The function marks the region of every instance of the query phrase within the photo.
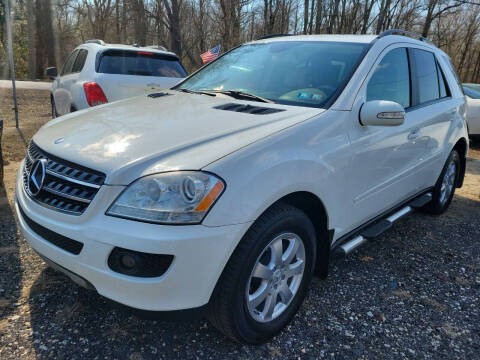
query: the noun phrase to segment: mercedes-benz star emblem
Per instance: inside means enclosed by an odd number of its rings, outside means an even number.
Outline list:
[[[37,159],[33,164],[31,172],[28,176],[27,183],[27,189],[29,193],[33,196],[37,196],[40,192],[42,188],[46,175],[46,171],[47,159]]]

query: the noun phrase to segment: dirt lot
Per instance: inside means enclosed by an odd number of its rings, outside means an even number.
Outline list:
[[[479,359],[480,346],[480,145],[470,150],[465,186],[458,191],[448,212],[439,218],[417,213],[403,220],[373,243],[367,245],[345,260],[332,263],[327,281],[314,280],[306,301],[290,326],[270,343],[259,346],[244,346],[233,343],[217,332],[204,319],[181,323],[140,319],[94,293],[80,288],[64,276],[48,269],[27,245],[18,231],[13,212],[14,180],[16,169],[25,152],[25,145],[35,130],[50,117],[48,92],[20,90],[21,134],[14,127],[9,90],[0,89],[0,116],[7,121],[2,148],[7,161],[5,178],[6,192],[0,189],[0,359],[57,358],[61,359],[100,358],[135,359],[164,358],[218,358],[222,359],[279,358],[337,358],[360,359],[448,358]]]

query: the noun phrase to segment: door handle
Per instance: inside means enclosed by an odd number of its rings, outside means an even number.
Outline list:
[[[408,136],[409,141],[410,140],[413,140],[417,138],[420,134],[420,130],[419,128],[415,128],[411,130]]]

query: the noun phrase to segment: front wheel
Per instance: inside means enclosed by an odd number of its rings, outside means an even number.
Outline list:
[[[452,150],[448,158],[433,190],[432,199],[423,209],[425,212],[438,215],[446,211],[453,198],[460,171],[460,156],[456,150]]]
[[[310,220],[301,210],[286,204],[278,204],[268,210],[255,222],[243,238],[227,264],[218,282],[209,305],[208,316],[213,325],[233,340],[244,343],[260,343],[272,337],[290,322],[300,306],[305,296],[312,276],[316,252],[315,230]]]

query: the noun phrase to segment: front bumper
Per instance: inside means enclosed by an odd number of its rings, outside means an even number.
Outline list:
[[[42,256],[91,283],[98,293],[117,302],[139,309],[157,311],[168,311],[195,308],[206,304],[225,265],[234,249],[251,223],[214,227],[200,225],[176,226],[157,225],[116,218],[104,215],[105,210],[122,190],[122,186],[103,186],[85,213],[80,216],[73,216],[45,208],[33,200],[24,192],[21,174],[17,177],[15,205],[21,231],[32,248]],[[108,257],[114,246],[149,253],[174,255],[174,260],[164,275],[154,278],[141,278],[124,275],[112,271],[107,264]],[[34,222],[61,235],[83,243],[83,248],[78,255],[71,254],[43,238],[28,225],[20,212],[20,208]]]

